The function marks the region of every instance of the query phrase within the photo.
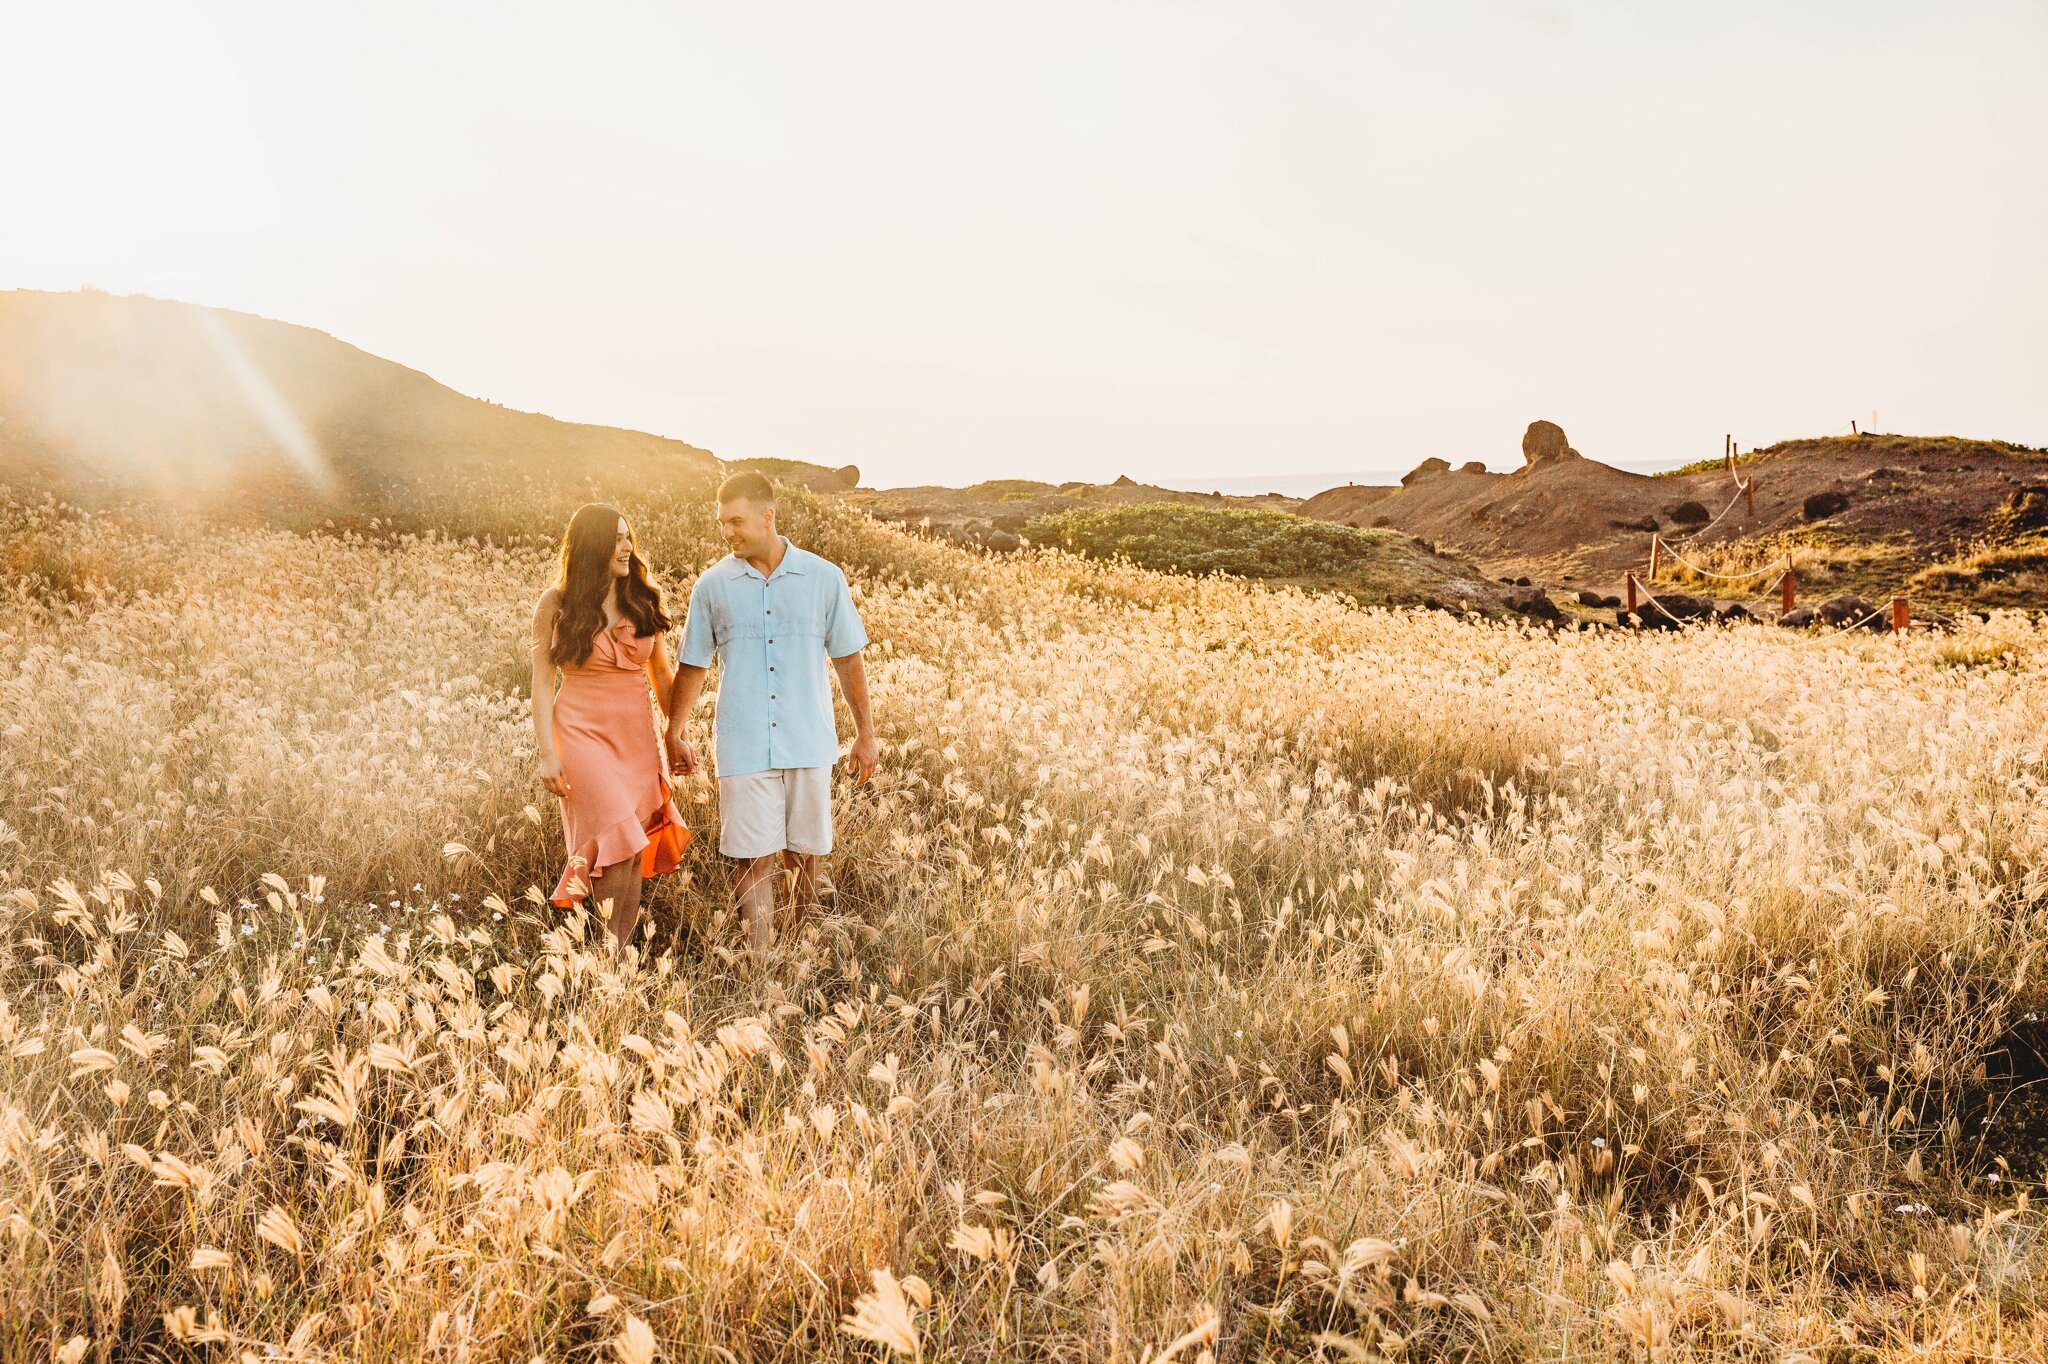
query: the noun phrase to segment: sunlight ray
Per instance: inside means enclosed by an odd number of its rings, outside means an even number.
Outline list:
[[[216,313],[201,308],[191,312],[195,325],[214,351],[260,424],[298,471],[317,490],[324,492],[334,489],[336,479],[327,459],[273,384],[252,359]]]

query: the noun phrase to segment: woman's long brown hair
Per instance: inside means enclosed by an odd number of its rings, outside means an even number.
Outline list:
[[[621,512],[606,504],[586,504],[573,515],[563,536],[559,575],[556,585],[561,604],[550,656],[558,666],[581,666],[590,658],[596,634],[605,627],[603,600],[613,581],[609,562],[614,554]],[[667,631],[674,624],[666,612],[661,591],[651,580],[635,544],[626,576],[617,580],[617,604],[622,615],[633,623],[636,634],[642,637]]]

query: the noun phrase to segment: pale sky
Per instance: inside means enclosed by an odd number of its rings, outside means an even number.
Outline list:
[[[1747,446],[1878,419],[1880,429],[2048,442],[2048,96],[2048,5],[2033,1],[1712,3],[1147,3],[1142,0],[659,4],[0,2],[0,287],[98,287],[222,305],[308,325],[507,405],[674,435],[719,452],[859,464],[871,485],[1016,476],[1160,481],[1407,468],[1428,455],[1514,467],[1528,420],[1558,420],[1584,454],[1631,463],[1719,454],[1724,431]]]

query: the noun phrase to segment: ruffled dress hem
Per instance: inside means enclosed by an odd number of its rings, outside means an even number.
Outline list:
[[[662,803],[646,825],[635,819],[622,820],[603,829],[571,854],[550,902],[561,908],[574,907],[588,895],[594,878],[605,869],[638,854],[643,879],[669,873],[679,865],[693,833],[675,814],[672,800],[664,790]]]

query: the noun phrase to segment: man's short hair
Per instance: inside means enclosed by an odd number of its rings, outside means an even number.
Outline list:
[[[727,477],[720,485],[717,491],[717,500],[721,505],[742,499],[749,500],[758,506],[771,507],[775,504],[773,485],[766,475],[756,470],[742,470]]]

